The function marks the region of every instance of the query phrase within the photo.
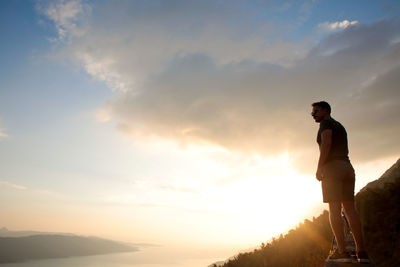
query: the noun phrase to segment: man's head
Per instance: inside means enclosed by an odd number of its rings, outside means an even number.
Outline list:
[[[326,102],[325,101],[321,101],[319,102],[315,102],[311,104],[312,108],[312,110],[311,114],[315,121],[319,123],[320,122],[325,119],[330,117],[331,109],[330,105]]]

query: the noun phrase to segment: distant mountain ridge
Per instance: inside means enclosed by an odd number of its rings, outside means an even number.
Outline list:
[[[49,232],[31,231],[11,231],[6,228],[7,227],[3,227],[1,228],[0,229],[0,237],[24,237],[34,235],[63,235],[72,236],[75,235],[71,233],[67,233]]]
[[[53,258],[60,258],[78,256],[84,256],[105,254],[138,251],[138,248],[127,244],[95,237],[85,237],[68,234],[41,234],[37,235],[33,235],[16,237],[0,237],[0,263],[20,262],[30,260]],[[3,235],[8,230],[3,228],[2,231]],[[24,233],[32,233],[30,230]]]

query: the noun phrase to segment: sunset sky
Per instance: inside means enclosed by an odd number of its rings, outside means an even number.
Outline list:
[[[318,155],[316,136],[318,126],[310,116],[312,102],[326,100],[332,105],[332,116],[346,127],[349,140],[350,158],[356,170],[356,191],[378,177],[400,157],[400,141],[400,1],[193,1],[187,0],[105,1],[64,0],[48,1],[0,0],[0,226],[15,230],[37,230],[93,235],[125,241],[194,247],[224,248],[227,254],[259,245],[295,226],[306,218],[319,215],[324,208],[319,183],[314,176]]]

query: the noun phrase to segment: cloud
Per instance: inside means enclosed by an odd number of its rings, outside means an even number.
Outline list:
[[[5,132],[3,128],[0,128],[0,139],[3,138],[9,137],[8,136]]]
[[[192,187],[190,186],[171,183],[166,183],[150,181],[149,179],[145,180],[138,180],[132,181],[132,186],[133,184],[135,188],[141,189],[140,190],[149,192],[150,191],[170,191],[184,193],[200,193],[201,190],[197,187]]]
[[[63,53],[81,65],[92,76],[105,82],[116,91],[116,97],[108,103],[108,108],[116,119],[120,121],[118,129],[136,137],[151,136],[175,140],[182,143],[206,142],[237,151],[267,155],[275,155],[287,151],[293,156],[299,166],[310,166],[317,156],[315,138],[317,127],[309,115],[311,102],[325,99],[333,105],[333,116],[344,124],[349,133],[351,157],[357,160],[367,160],[398,153],[400,146],[397,140],[400,122],[396,114],[400,92],[395,88],[399,84],[400,46],[398,41],[400,34],[399,20],[388,20],[352,27],[356,22],[345,21],[325,24],[332,29],[344,29],[327,35],[318,44],[312,45],[306,41],[291,42],[281,39],[280,28],[266,18],[255,22],[253,18],[254,10],[247,8],[235,1],[228,5],[223,1],[193,1],[137,2],[122,1],[117,5],[107,2],[92,13],[85,34],[71,38]]]
[[[304,44],[294,44],[278,36],[282,29],[267,19],[255,20],[250,17],[259,11],[240,1],[120,1],[117,5],[107,1],[96,7],[96,13],[87,14],[83,29],[84,34],[79,35],[73,34],[69,40],[69,45],[64,52],[70,59],[74,60],[95,78],[105,82],[113,89],[123,91],[143,89],[143,85],[152,75],[162,72],[166,65],[178,55],[182,56],[199,53],[204,53],[215,59],[217,64],[224,64],[252,60],[260,63],[267,62],[286,66],[292,64],[295,60],[304,56],[307,51]],[[67,29],[71,28],[72,33],[80,30],[78,21],[71,26],[51,13],[57,14],[61,12],[56,11],[48,12],[54,8],[63,10],[63,5],[51,5],[45,9],[44,15],[62,28]],[[80,17],[70,15],[67,21]]]
[[[107,122],[111,120],[112,115],[110,110],[106,108],[100,108],[96,110],[94,116],[95,114],[95,117],[96,121],[101,122]]]
[[[207,141],[234,150],[270,154],[280,151],[290,151],[297,155],[303,164],[315,151],[309,148],[315,146],[314,139],[317,126],[313,124],[309,115],[309,106],[312,101],[324,99],[333,104],[333,115],[345,125],[349,132],[351,154],[354,158],[367,160],[373,158],[395,153],[399,148],[396,136],[399,132],[399,119],[395,111],[400,109],[397,102],[400,92],[395,88],[399,82],[399,44],[390,45],[391,40],[399,36],[398,21],[382,21],[369,26],[365,25],[328,37],[310,50],[308,56],[288,68],[266,63],[260,63],[252,61],[220,65],[209,55],[202,53],[178,56],[160,73],[145,85],[146,90],[139,92],[127,92],[112,104],[114,112],[124,123],[129,134],[139,136],[155,134],[166,138],[189,142]]]
[[[80,36],[84,34],[84,29],[83,25],[84,17],[90,13],[90,6],[83,1],[79,0],[59,0],[55,1],[45,1],[37,2],[37,9],[40,13],[44,14],[47,18],[53,21],[58,33],[58,37],[51,39],[53,41],[66,39],[69,35],[76,36]]]
[[[10,137],[9,136],[6,132],[6,130],[2,127],[1,122],[0,120],[0,140],[4,138]]]
[[[322,23],[317,26],[317,30],[321,32],[327,32],[345,29],[350,26],[358,24],[358,21],[354,21],[344,20],[343,21],[331,22],[326,22]]]
[[[27,188],[23,186],[14,184],[4,181],[0,181],[0,187],[5,187],[15,189],[22,190],[26,190]]]
[[[25,186],[15,184],[7,182],[8,181],[0,181],[0,187],[4,187],[13,189],[22,190],[28,190],[31,192],[32,192],[43,195],[52,196],[61,196],[57,193],[53,192],[49,190],[43,189],[35,189],[29,188]]]

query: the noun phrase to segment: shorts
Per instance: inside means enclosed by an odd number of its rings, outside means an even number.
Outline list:
[[[323,177],[321,183],[322,186],[323,202],[328,203],[326,202],[339,201],[339,202],[346,201],[354,201],[355,174],[354,169],[350,162],[346,161],[339,160],[335,160],[327,163],[322,167],[322,171]]]

